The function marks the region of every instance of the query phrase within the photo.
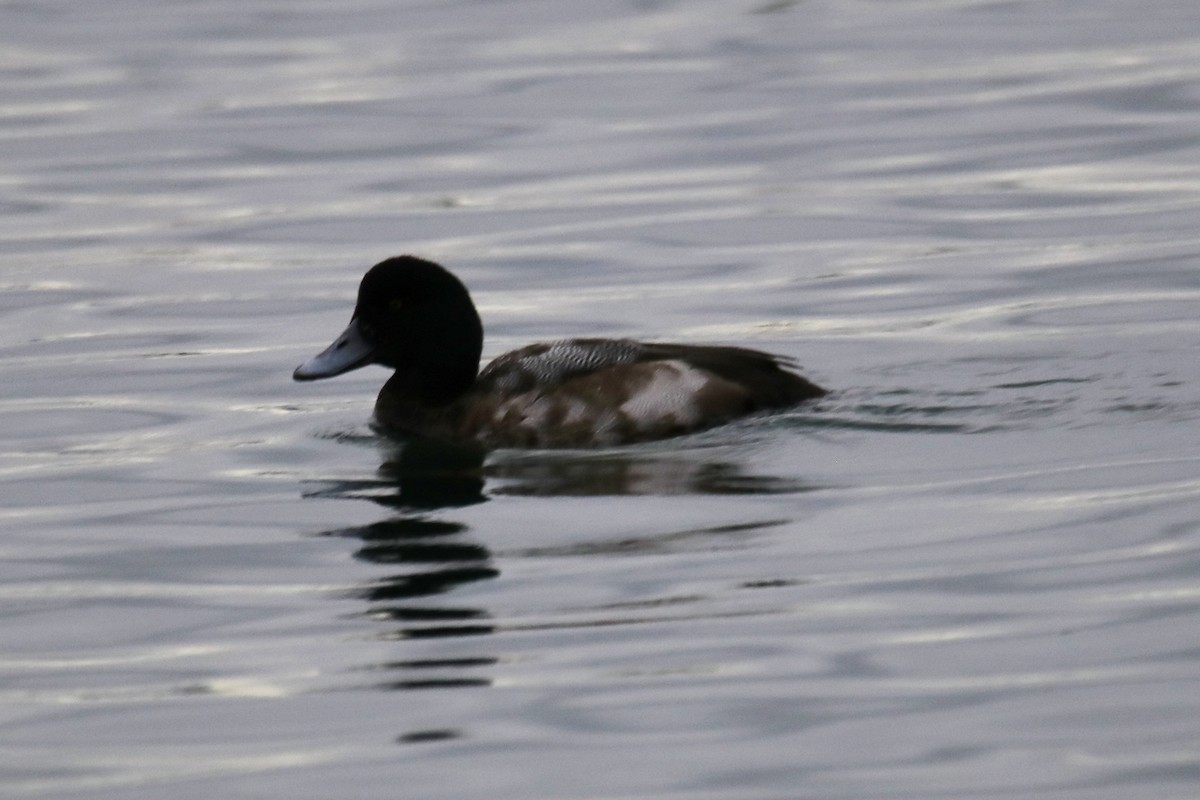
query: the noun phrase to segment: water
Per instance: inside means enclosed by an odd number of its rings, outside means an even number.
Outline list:
[[[0,343],[5,379],[0,390],[0,795],[16,798],[393,798],[1194,797],[1200,777],[1197,626],[1200,622],[1200,392],[1197,388],[1200,16],[1191,3],[922,1],[611,3],[33,3],[0,4]],[[289,371],[342,329],[364,268],[399,251],[442,259],[471,285],[487,325],[486,357],[531,340],[586,334],[737,343],[789,354],[834,394],[817,405],[655,445],[587,453],[496,452],[478,469],[441,468],[375,437],[367,419],[384,371],[373,368],[319,384],[293,385]]]

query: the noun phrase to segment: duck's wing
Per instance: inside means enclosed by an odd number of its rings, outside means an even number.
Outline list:
[[[753,349],[730,346],[671,344],[644,344],[641,360],[666,361],[671,360],[685,363],[690,367],[718,377],[744,391],[751,406],[755,408],[778,408],[826,395],[825,390],[793,371],[798,367],[793,359]]]
[[[572,339],[532,345],[507,353],[489,364],[480,375],[477,384],[479,391],[510,395],[560,386],[568,381],[608,369],[626,367],[630,365],[669,361],[719,378],[741,389],[752,408],[767,408],[784,406],[826,394],[825,390],[792,371],[796,364],[789,358],[742,347],[638,342],[630,339]]]
[[[506,395],[521,393],[537,388],[557,386],[570,379],[607,368],[624,365],[646,360],[646,346],[636,341],[625,339],[570,339],[530,345],[507,353],[492,361],[479,375],[476,385],[479,390],[485,392],[493,391]]]

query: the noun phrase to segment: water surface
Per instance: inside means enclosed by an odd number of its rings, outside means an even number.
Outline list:
[[[1200,393],[1197,389],[1200,17],[1190,3],[924,1],[507,3],[34,3],[0,4],[0,352],[6,377],[0,390],[0,795],[17,798],[394,798],[1193,797],[1200,778],[1196,635],[1200,619]],[[757,346],[793,357],[834,394],[816,404],[673,441],[595,452],[494,452],[481,464],[446,463],[379,438],[367,422],[384,371],[374,367],[322,384],[292,384],[290,370],[343,328],[365,267],[400,251],[443,260],[471,286],[486,323],[485,358],[531,340],[599,334]]]

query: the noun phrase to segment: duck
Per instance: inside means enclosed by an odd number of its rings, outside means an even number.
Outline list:
[[[827,395],[827,391],[796,372],[792,359],[738,346],[643,342],[630,339],[576,338],[531,344],[496,357],[480,372],[484,327],[466,286],[440,263],[405,254],[377,263],[362,278],[350,324],[327,348],[298,366],[292,376],[297,382],[325,379],[375,363],[395,370],[381,389],[374,408],[374,422],[384,433],[476,448],[587,448],[616,446],[667,438],[721,425],[758,412],[783,409]]]

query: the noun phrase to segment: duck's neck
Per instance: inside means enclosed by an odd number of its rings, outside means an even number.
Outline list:
[[[476,424],[469,418],[477,414],[476,403],[472,402],[474,395],[469,391],[434,402],[415,390],[409,377],[397,371],[387,382],[378,396],[375,406],[375,419],[385,427],[429,438],[453,441],[469,434]]]
[[[475,385],[477,370],[474,365],[452,368],[445,364],[417,364],[398,366],[385,385],[382,393],[395,397],[406,405],[436,409],[449,406],[468,392]]]

